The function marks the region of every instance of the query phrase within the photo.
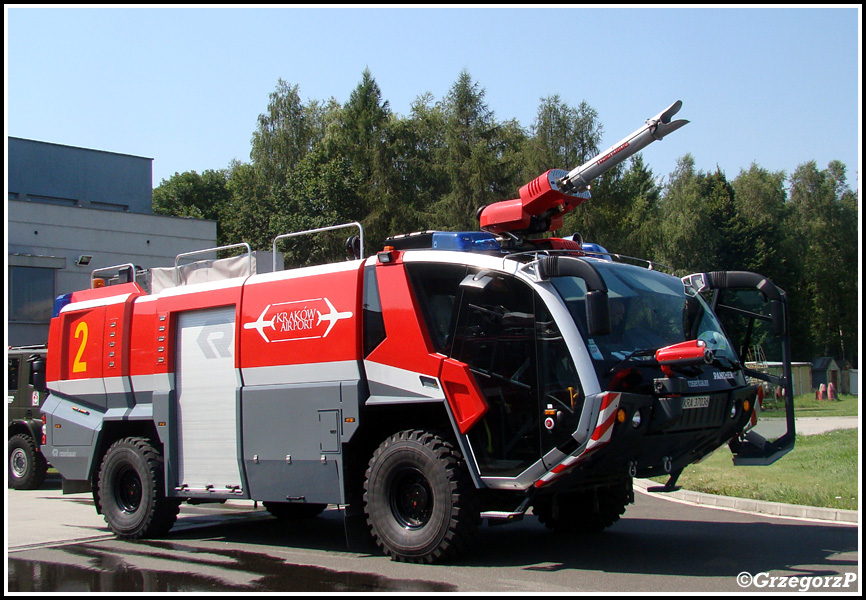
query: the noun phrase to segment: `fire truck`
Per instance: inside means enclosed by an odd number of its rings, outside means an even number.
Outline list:
[[[365,256],[362,226],[350,244],[354,257],[338,263],[281,270],[276,257],[279,239],[343,227],[289,233],[273,240],[273,268],[261,269],[249,250],[238,258],[185,262],[187,255],[140,284],[131,265],[109,267],[123,282],[102,287],[95,271],[91,288],[68,294],[51,324],[44,378],[48,391],[43,451],[64,478],[65,489],[90,489],[111,530],[124,539],[166,535],[176,520],[181,502],[258,501],[278,519],[314,517],[330,506],[343,510],[346,520],[360,521],[384,553],[401,562],[451,561],[467,549],[481,525],[513,522],[531,513],[551,529],[596,532],[615,523],[634,499],[633,478],[665,476],[670,491],[685,467],[727,444],[738,464],[770,464],[792,448],[794,436],[790,367],[780,377],[747,369],[741,353],[759,338],[778,340],[788,366],[786,294],[765,277],[750,272],[708,272],[675,278],[652,264],[585,249],[579,238],[542,237],[562,226],[562,216],[589,198],[589,181],[688,122],[671,120],[682,104],[677,102],[620,142],[574,171],[551,170],[520,189],[518,199],[494,203],[479,210],[480,232],[429,231],[391,237],[382,249]],[[786,389],[785,414],[774,422],[780,431],[762,431],[757,422],[762,378]]]

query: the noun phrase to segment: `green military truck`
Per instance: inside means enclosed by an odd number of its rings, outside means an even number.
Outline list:
[[[32,386],[34,372],[39,370],[39,363],[44,364],[47,349],[43,346],[9,348],[7,352],[8,360],[8,385],[7,402],[9,426],[8,431],[8,481],[10,487],[21,490],[38,488],[44,483],[49,463],[40,451],[43,433],[43,424],[40,408],[47,395],[46,391],[39,391]]]

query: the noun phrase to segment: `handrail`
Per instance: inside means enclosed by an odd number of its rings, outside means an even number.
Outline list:
[[[276,245],[278,240],[308,234],[340,229],[350,227],[359,227],[360,255],[362,259],[364,255],[363,242],[363,229],[360,223],[356,222],[353,222],[344,224],[319,228],[297,232],[295,232],[279,235],[275,238],[272,245],[273,261],[273,272],[277,271]]]
[[[135,279],[135,274],[136,268],[133,263],[125,263],[123,264],[115,265],[96,269],[91,272],[91,282],[90,286],[92,290],[94,287],[95,275],[100,272],[117,270],[118,274],[122,268],[129,267],[133,270],[132,271],[133,282]]]
[[[178,264],[181,257],[186,257],[209,252],[216,252],[216,251],[242,247],[245,247],[247,251],[248,265],[248,276],[252,275],[252,253],[250,245],[244,242],[223,246],[178,254],[175,259],[174,270],[174,281],[175,285],[178,285]]]

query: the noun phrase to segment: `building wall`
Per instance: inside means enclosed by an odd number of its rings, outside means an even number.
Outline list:
[[[91,271],[99,268],[130,263],[143,268],[173,266],[176,254],[215,247],[216,243],[216,222],[212,221],[67,207],[28,202],[9,201],[7,205],[8,267],[32,267],[54,270],[54,294],[44,300],[51,304],[55,296],[90,287]],[[12,345],[38,344],[47,341],[48,320],[44,316],[34,320],[29,317],[9,321],[8,343]],[[88,266],[79,266],[77,262],[82,254],[93,258]]]
[[[148,158],[10,137],[8,141],[8,199],[37,201],[71,207],[76,206],[145,214],[152,214],[152,159]]]
[[[794,396],[811,393],[811,363],[799,362],[795,362],[791,364],[792,388]],[[745,363],[747,367],[756,370],[762,371],[777,377],[784,377],[784,369],[782,363],[773,361],[760,364],[749,362]]]
[[[48,325],[55,296],[90,287],[91,271],[99,268],[130,263],[142,268],[173,266],[175,255],[216,246],[216,221],[152,215],[152,159],[12,138],[8,138],[7,259],[7,346],[42,344],[47,341]],[[92,257],[87,266],[78,264],[81,256]]]

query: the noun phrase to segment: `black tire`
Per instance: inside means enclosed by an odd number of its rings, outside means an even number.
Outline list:
[[[436,434],[415,430],[397,433],[388,438],[374,453],[366,473],[364,500],[367,521],[377,545],[394,560],[403,562],[430,563],[452,560],[468,548],[480,524],[480,515],[476,494],[463,458],[453,445]]]
[[[616,523],[625,512],[627,505],[633,501],[632,484],[630,478],[627,482],[602,488],[584,491],[560,493],[555,501],[550,497],[538,499],[533,507],[533,512],[548,529],[563,533],[594,533],[602,531]]]
[[[33,438],[26,434],[16,434],[9,439],[8,446],[9,453],[8,457],[9,485],[16,490],[29,490],[38,489],[44,482],[48,466],[46,460],[39,450]]]
[[[131,539],[158,537],[168,532],[175,522],[179,509],[179,500],[165,497],[163,462],[160,452],[145,438],[131,437],[116,441],[108,450],[103,459],[99,477],[99,491],[98,496],[101,511],[110,529],[119,537]]]
[[[297,520],[313,518],[322,513],[326,508],[328,504],[313,504],[299,503],[277,502],[264,502],[263,505],[268,512],[273,516],[281,520]]]

